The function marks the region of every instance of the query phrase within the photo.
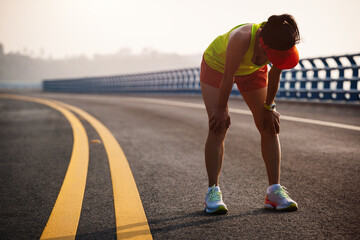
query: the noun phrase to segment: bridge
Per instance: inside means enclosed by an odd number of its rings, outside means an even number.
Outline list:
[[[360,78],[359,74],[360,58],[360,53],[358,54],[301,59],[297,67],[293,69],[281,72],[282,74],[277,99],[283,99],[301,101],[305,100],[325,102],[360,103]],[[98,93],[190,93],[200,94],[200,68],[189,68],[170,71],[136,74],[110,76],[79,78],[80,79],[49,80],[43,81],[43,87],[44,91],[59,92]],[[238,91],[234,88],[232,92],[233,95],[239,95]]]
[[[359,54],[302,60],[297,68],[283,73],[278,94],[278,110],[281,115],[282,173],[281,184],[287,187],[290,196],[299,203],[299,211],[282,213],[264,210],[263,203],[268,180],[260,151],[260,138],[247,106],[235,90],[229,102],[232,123],[227,137],[224,163],[220,183],[229,214],[209,217],[202,210],[207,184],[203,150],[207,132],[207,117],[199,91],[198,68],[185,69],[163,72],[75,79],[46,80],[43,84],[43,91],[7,92],[0,93],[0,108],[1,204],[1,239],[235,239],[273,238],[290,239],[356,239],[359,235],[359,218],[360,208],[358,204],[360,157]]]

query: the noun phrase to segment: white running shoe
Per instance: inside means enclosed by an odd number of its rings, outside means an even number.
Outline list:
[[[208,192],[206,195],[205,199],[205,203],[204,210],[207,212],[205,213],[214,214],[224,214],[228,212],[228,210],[222,199],[222,194],[220,190],[214,185]]]
[[[273,190],[268,189],[267,192],[265,199],[265,208],[268,209],[273,209],[281,211],[295,211],[299,208],[298,207],[297,203],[289,197],[285,187],[281,186],[279,186],[279,187]]]

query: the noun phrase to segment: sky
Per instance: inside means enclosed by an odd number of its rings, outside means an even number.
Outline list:
[[[4,47],[5,53],[14,52],[21,52],[36,57],[51,58],[61,58],[82,55],[91,57],[95,54],[113,54],[122,49],[127,49],[135,53],[139,53],[146,49],[152,49],[163,53],[192,54],[201,54],[215,37],[228,31],[234,26],[244,23],[259,23],[266,20],[270,15],[288,13],[294,16],[298,24],[301,36],[301,42],[298,46],[301,58],[356,53],[360,53],[360,19],[359,14],[360,0],[254,0],[196,0],[0,0],[0,42]]]

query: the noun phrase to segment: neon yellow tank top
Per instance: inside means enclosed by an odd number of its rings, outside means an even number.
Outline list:
[[[204,53],[204,59],[207,65],[216,70],[222,73],[224,73],[226,54],[226,50],[229,38],[230,33],[234,30],[247,24],[242,24],[235,27],[228,32],[224,34],[217,37],[209,46]],[[254,64],[251,60],[253,55],[256,37],[257,30],[265,24],[265,22],[258,24],[252,24],[251,41],[249,47],[242,60],[234,76],[239,76],[248,75],[254,72],[269,63],[267,62],[260,66]]]

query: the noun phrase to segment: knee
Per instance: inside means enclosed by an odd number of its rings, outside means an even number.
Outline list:
[[[223,142],[225,139],[227,132],[228,129],[224,129],[220,131],[215,133],[211,131],[210,130],[209,128],[208,138],[210,138],[218,142]]]
[[[268,138],[272,138],[278,136],[278,133],[270,131],[269,129],[265,128],[264,127],[263,123],[258,123],[260,124],[256,124],[256,126],[262,138],[263,137]]]
[[[262,138],[273,138],[278,136],[278,133],[274,133],[269,131],[270,130],[263,129],[261,130],[259,130],[259,132]]]
[[[261,138],[271,139],[276,138],[277,138],[279,134],[275,132],[271,131],[268,129],[261,127],[262,128],[258,128],[259,134],[260,132]]]

